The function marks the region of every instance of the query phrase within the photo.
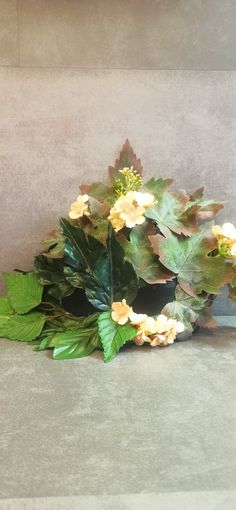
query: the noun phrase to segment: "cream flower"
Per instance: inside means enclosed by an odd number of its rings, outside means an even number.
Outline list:
[[[108,218],[110,221],[115,231],[117,232],[122,229],[125,225],[125,221],[120,217],[120,213],[118,212],[113,208],[110,210],[110,214]]]
[[[216,225],[212,226],[212,231],[216,238],[218,242],[218,245],[219,253],[223,256],[227,258],[234,257],[236,256],[236,229],[232,223],[225,222],[222,226]]]
[[[131,228],[132,228],[136,225],[144,224],[145,218],[143,214],[144,212],[145,211],[143,207],[141,207],[129,206],[124,212],[120,213],[120,216],[122,220],[124,220],[126,227]]]
[[[152,207],[152,205],[154,205],[155,198],[154,195],[150,194],[151,193],[136,192],[135,195],[135,199],[138,205],[147,208]]]
[[[87,203],[89,199],[89,196],[86,194],[82,194],[84,195],[79,195],[76,200],[76,202],[72,203],[70,209],[69,213],[69,217],[72,219],[77,219],[83,216],[84,215],[88,216],[89,214],[88,205]]]
[[[145,314],[138,314],[134,312],[132,310],[129,315],[129,318],[132,325],[138,325],[145,321],[146,320],[148,316]]]
[[[108,219],[111,221],[112,225],[116,232],[120,230],[125,226],[132,229],[135,225],[139,225],[144,223],[145,219],[144,214],[146,208],[151,206],[154,202],[154,196],[149,193],[145,193],[132,191],[130,191],[125,194],[121,195],[116,201],[110,212]]]
[[[136,344],[141,345],[145,342],[149,342],[152,347],[159,346],[166,346],[173,343],[178,333],[183,332],[185,328],[183,323],[174,319],[168,319],[164,314],[160,314],[156,319],[149,317],[139,325],[139,330],[138,328],[137,334],[134,340]]]
[[[219,225],[215,225],[212,227],[212,231],[216,238],[219,239],[226,238],[224,239],[235,240],[236,242],[236,229],[232,223],[226,222],[220,227]]]
[[[129,315],[133,309],[126,304],[126,299],[122,299],[122,301],[120,302],[113,302],[112,307],[112,314],[111,312],[112,319],[120,325],[123,325],[127,323],[129,319]]]

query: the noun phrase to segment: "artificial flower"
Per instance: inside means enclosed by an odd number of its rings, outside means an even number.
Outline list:
[[[212,228],[212,231],[215,236],[218,240],[225,239],[232,240],[236,241],[236,229],[234,225],[231,223],[227,222],[223,224],[222,227],[218,225],[214,225]]]
[[[83,216],[84,215],[88,216],[90,214],[89,211],[87,201],[88,203],[89,197],[87,194],[82,194],[84,195],[79,195],[76,200],[76,202],[72,203],[70,209],[69,213],[69,217],[72,219],[77,219]]]
[[[221,255],[229,258],[234,257],[236,257],[236,230],[235,226],[231,223],[226,222],[222,226],[216,225],[212,226],[212,231],[216,238],[218,242],[218,246],[219,252]]]
[[[129,315],[133,309],[126,303],[126,299],[122,299],[122,301],[120,302],[113,302],[112,305],[112,314],[111,312],[112,319],[120,325],[123,325],[127,323],[129,319]]]
[[[161,313],[156,319],[149,317],[142,322],[139,326],[136,336],[134,340],[137,345],[143,345],[144,342],[148,342],[152,347],[158,346],[165,346],[173,343],[178,333],[183,332],[185,328],[183,323],[174,319],[170,319]]]
[[[146,192],[136,192],[135,195],[135,199],[138,205],[147,208],[152,207],[154,204],[155,199],[154,195],[151,194]]]
[[[133,191],[128,191],[128,192],[120,196],[116,201],[110,212],[110,214],[108,218],[111,222],[114,229],[117,232],[125,226],[132,229],[135,225],[139,225],[144,223],[145,219],[144,215],[145,209],[149,207],[154,204],[154,196],[149,193],[145,193]]]

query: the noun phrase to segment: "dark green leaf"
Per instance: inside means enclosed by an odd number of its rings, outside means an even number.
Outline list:
[[[127,341],[132,340],[138,330],[129,324],[121,325],[112,320],[110,312],[105,312],[100,315],[98,320],[99,332],[104,351],[104,361],[107,362],[112,360],[116,355],[120,349]]]
[[[86,235],[84,231],[80,228],[71,224],[67,219],[61,219],[61,224],[64,236],[65,236],[65,260],[68,265],[72,267],[75,271],[80,272],[92,272],[92,268],[96,261],[105,250],[105,246],[93,237],[89,235]]]
[[[11,304],[15,311],[21,314],[26,313],[40,304],[42,296],[43,288],[34,272],[30,272],[26,274],[14,273],[4,273],[3,275],[6,282],[7,292],[9,300]]]
[[[35,258],[35,271],[40,281],[43,286],[50,286],[47,290],[47,295],[57,301],[61,302],[64,297],[71,295],[74,291],[74,287],[69,283],[65,277],[64,273],[65,263],[63,259],[50,259],[44,255],[40,255]]]
[[[94,267],[92,275],[87,275],[85,282],[85,289],[88,300],[97,308],[101,310],[107,310],[110,308],[113,301],[121,301],[124,297],[128,303],[132,303],[137,293],[138,287],[138,280],[134,269],[131,263],[125,260],[123,249],[117,241],[114,233],[112,230],[107,243],[107,250],[98,260]]]

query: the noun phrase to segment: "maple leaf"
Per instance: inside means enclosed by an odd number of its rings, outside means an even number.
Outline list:
[[[132,264],[138,277],[150,284],[165,283],[175,277],[175,275],[162,266],[157,255],[154,254],[149,240],[147,234],[149,227],[146,221],[146,224],[134,227],[130,233],[130,240],[127,240],[123,235],[119,240],[125,252],[125,256]]]
[[[160,231],[164,233],[165,227],[167,227],[177,234],[183,234],[186,236],[190,236],[199,230],[199,226],[197,222],[197,218],[198,206],[194,204],[189,205],[189,197],[184,192],[174,193],[173,193],[167,191],[163,192],[155,206],[146,210],[145,215],[146,217],[155,221]]]
[[[142,174],[143,168],[141,164],[141,160],[137,158],[137,157],[128,139],[127,138],[121,150],[119,158],[115,160],[115,166],[109,166],[109,174],[112,181],[113,181],[117,174],[119,170],[125,168],[123,167],[127,167],[129,168],[133,167],[133,170],[136,170],[141,176]]]
[[[213,237],[209,227],[203,226],[197,234],[189,238],[181,238],[175,235],[167,228],[165,230],[165,237],[158,234],[154,236],[149,236],[150,241],[154,252],[159,255],[161,263],[168,269],[177,275],[177,278],[180,285],[188,294],[200,293],[203,291],[213,294],[217,294],[222,286],[231,279],[232,273],[232,263],[228,262],[220,255],[212,256],[212,253],[216,246],[216,241]]]
[[[190,196],[190,204],[193,203],[198,206],[198,210],[197,215],[198,219],[202,221],[208,221],[214,219],[215,215],[224,207],[223,203],[217,202],[213,200],[205,200],[201,197],[203,197],[204,187],[202,187],[198,189]]]
[[[147,190],[153,194],[157,198],[159,198],[168,187],[172,184],[173,180],[174,179],[164,179],[160,178],[158,179],[152,178],[144,185]]]

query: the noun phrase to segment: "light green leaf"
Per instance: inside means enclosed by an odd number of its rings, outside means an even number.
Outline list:
[[[151,193],[154,194],[156,198],[160,198],[161,196],[172,183],[174,181],[171,179],[164,179],[160,178],[158,179],[152,178],[145,184],[145,188]]]
[[[1,325],[0,326],[0,336],[8,338],[12,340],[16,340],[28,342],[36,339],[40,334],[42,330],[45,323],[46,317],[42,314],[38,312],[31,312],[26,315],[20,315],[16,314],[12,315],[9,315],[8,320]]]
[[[103,347],[104,351],[104,361],[107,362],[111,361],[116,355],[120,349],[127,341],[131,340],[136,334],[137,330],[129,324],[121,325],[112,320],[110,312],[105,312],[100,315],[98,321],[99,333]]]
[[[26,313],[37,306],[41,303],[43,288],[34,272],[24,274],[16,273],[3,273],[4,278],[6,282],[7,292],[9,300],[12,306],[17,313],[22,314]]]
[[[175,301],[169,303],[165,305],[161,312],[168,317],[184,323],[185,327],[185,331],[181,334],[181,338],[186,338],[193,332],[193,327],[196,323],[198,319],[201,315],[202,310],[206,308],[208,300],[205,296],[191,296],[183,291],[180,286],[177,286],[175,293]]]
[[[74,340],[73,342],[69,341],[66,344],[66,332],[64,335],[63,341],[54,348],[53,358],[57,360],[81,358],[89,355],[97,349],[101,350],[101,344],[98,332],[93,330],[93,332],[89,334],[88,333],[83,335],[78,336],[77,341]],[[62,332],[60,335],[62,340]],[[69,333],[67,338],[70,338]]]
[[[160,198],[155,206],[146,210],[145,215],[146,217],[155,221],[159,229],[164,233],[165,228],[167,227],[174,232],[178,234],[183,234],[186,236],[190,236],[194,233],[199,231],[199,227],[197,221],[197,215],[198,209],[197,205],[191,204],[189,202],[189,197],[182,192],[176,193],[172,193],[165,191]]]

